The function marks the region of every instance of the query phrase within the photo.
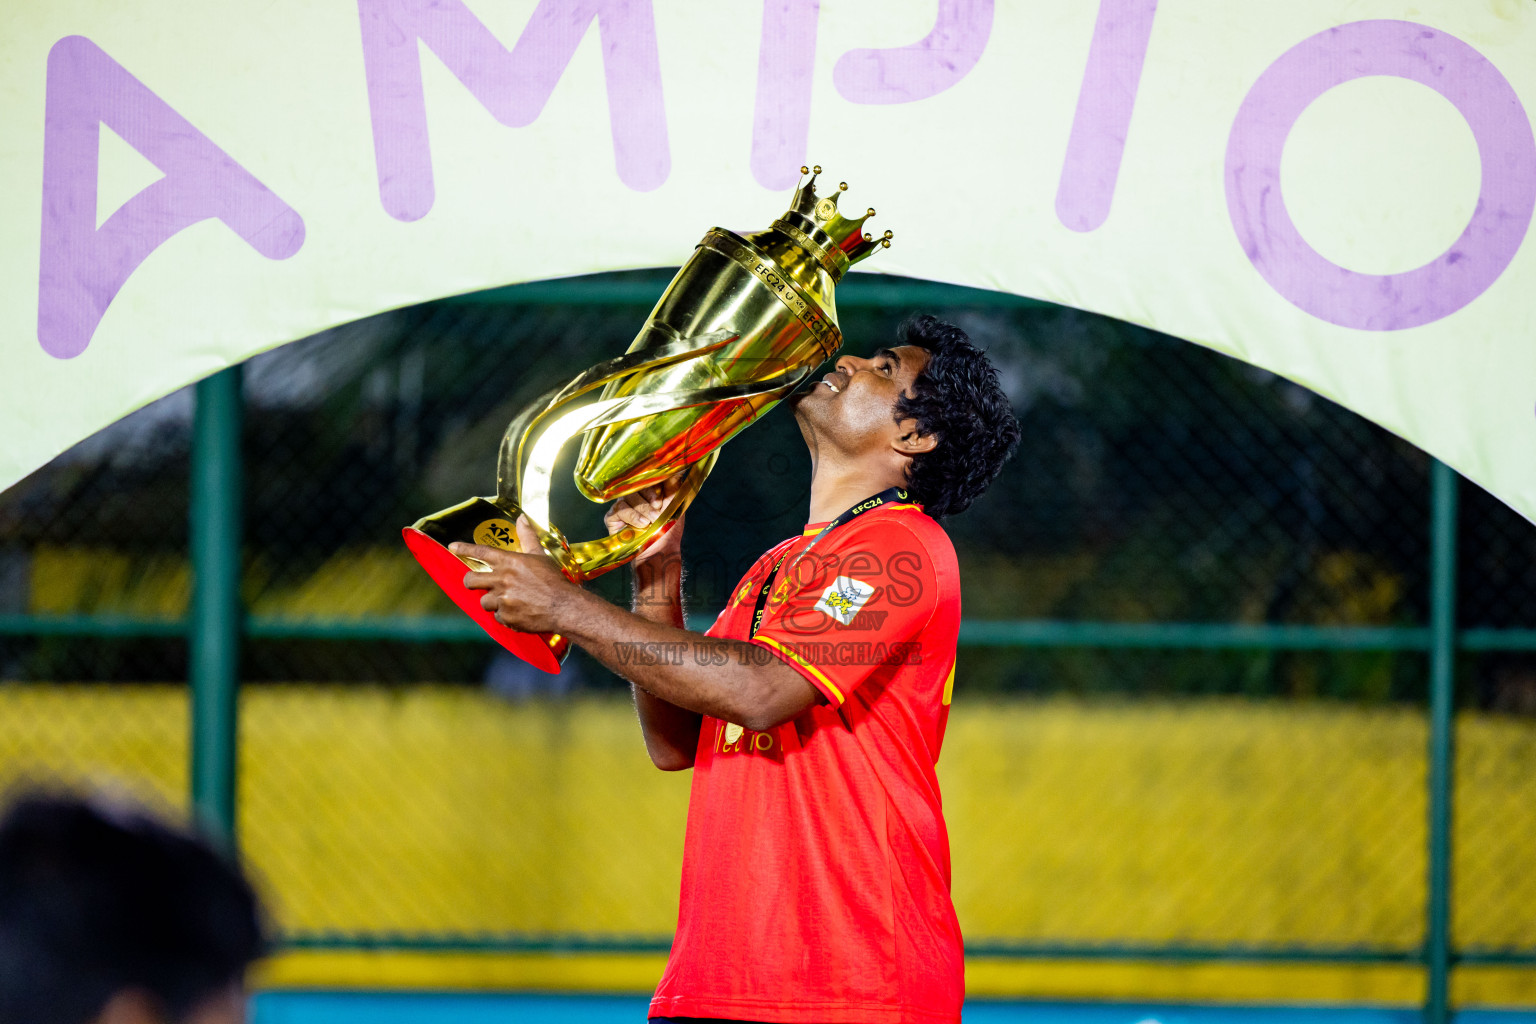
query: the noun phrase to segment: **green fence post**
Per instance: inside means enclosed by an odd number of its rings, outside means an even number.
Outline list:
[[[1447,1024],[1450,1014],[1448,985],[1451,961],[1451,824],[1452,820],[1453,726],[1457,504],[1457,474],[1439,460],[1431,460],[1431,630],[1430,691],[1428,887],[1426,934],[1427,987],[1425,1009],[1426,1024]]]
[[[240,590],[241,560],[241,466],[242,374],[238,365],[197,383],[191,462],[190,540],[193,590],[189,629],[191,796],[195,816],[206,830],[234,845],[237,681],[241,623]]]

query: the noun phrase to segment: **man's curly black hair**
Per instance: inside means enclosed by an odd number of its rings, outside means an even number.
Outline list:
[[[897,332],[901,344],[924,348],[931,357],[910,388],[911,397],[904,395],[895,403],[896,420],[913,419],[921,436],[936,436],[938,443],[931,451],[912,457],[907,487],[928,514],[938,519],[964,510],[987,489],[1018,445],[1021,430],[1009,400],[999,384],[997,371],[983,352],[973,345],[964,330],[928,314],[910,317]]]

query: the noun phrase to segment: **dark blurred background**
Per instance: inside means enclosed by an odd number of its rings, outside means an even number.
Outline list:
[[[1468,1000],[1526,1000],[1536,951],[1536,529],[1411,446],[1304,388],[1215,352],[1122,322],[1001,294],[853,274],[837,293],[849,352],[890,344],[907,315],[931,311],[964,327],[997,363],[1024,430],[1019,455],[974,508],[946,523],[961,558],[964,620],[941,777],[968,957],[1020,963],[1090,957],[1114,974],[1061,987],[1026,971],[995,993],[1154,994],[1168,966],[1240,958],[1281,965],[1266,999],[1413,1001],[1433,944],[1444,939],[1473,985],[1476,964],[1527,967]],[[497,444],[509,418],[534,397],[627,348],[671,274],[650,271],[522,285],[381,314],[280,348],[135,413],[0,494],[0,783],[57,782],[126,791],[178,812],[189,804],[238,845],[267,891],[286,951],[475,951],[477,956],[556,950],[660,955],[672,930],[688,778],[649,770],[622,683],[578,652],[552,677],[507,656],[438,591],[403,548],[401,527],[493,487]],[[757,554],[804,525],[809,462],[790,411],[780,406],[728,445],[687,521],[688,599],[694,622],[706,624]],[[190,507],[193,467],[235,469],[218,444],[238,433],[242,508],[239,579],[209,553],[204,573],[241,589],[240,639],[190,614],[191,550],[220,520],[215,503]],[[1454,711],[1431,712],[1434,594],[1454,598]],[[555,520],[572,539],[597,535],[602,511],[568,486],[556,490]],[[1205,998],[1255,998],[1242,972],[1211,972]],[[646,989],[660,960],[638,973],[601,975],[605,987]],[[337,987],[361,977],[317,966],[301,983]],[[1334,965],[1300,989],[1284,971],[1300,962]],[[593,582],[611,600],[627,599],[628,571]],[[1454,529],[1455,558],[1435,559],[1435,524]],[[206,667],[238,646],[237,672]],[[558,972],[517,983],[563,986]]]
[[[983,292],[854,275],[838,294],[848,351],[864,352],[891,341],[904,316],[930,310],[964,327],[998,364],[1024,429],[1020,452],[983,500],[946,524],[961,557],[967,620],[1423,627],[1428,617],[1429,460],[1420,450],[1306,389],[1210,350],[1104,317]],[[647,271],[512,288],[380,314],[255,357],[244,368],[244,599],[253,629],[241,653],[243,681],[524,682],[472,633],[425,641],[323,627],[456,613],[403,551],[398,529],[424,514],[493,488],[495,449],[507,420],[531,398],[627,346],[671,272]],[[168,681],[186,677],[186,647],[176,628],[188,602],[188,457],[193,402],[188,388],[91,437],[0,496],[0,675],[13,680]],[[1042,640],[962,649],[961,692],[1242,693],[1422,702],[1427,678],[1421,651],[1098,645],[1078,637],[1066,648]],[[688,517],[689,610],[707,620],[757,554],[803,524],[809,461],[787,408],[779,407],[725,448],[719,466]],[[1536,529],[1474,485],[1461,486],[1457,612],[1462,627],[1536,627]],[[1527,653],[1464,653],[1457,699],[1465,707],[1536,714],[1536,659]],[[26,635],[25,616],[111,616],[113,636]],[[571,537],[597,534],[601,510],[565,487],[556,496],[556,519]],[[618,682],[578,654],[559,687],[608,688]],[[621,601],[629,583],[624,569],[593,585]]]

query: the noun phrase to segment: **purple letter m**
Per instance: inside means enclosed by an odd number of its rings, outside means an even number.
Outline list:
[[[510,53],[460,0],[358,0],[380,195],[385,210],[398,220],[413,221],[425,215],[433,205],[434,191],[418,45],[421,40],[500,124],[522,128],[536,120],[594,18],[599,26],[617,171],[624,185],[641,192],[659,187],[669,175],[670,161],[653,14],[650,0],[542,0]]]

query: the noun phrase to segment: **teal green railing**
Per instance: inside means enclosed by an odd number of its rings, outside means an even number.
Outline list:
[[[1425,1024],[1446,1024],[1450,1015],[1448,978],[1456,964],[1536,965],[1536,950],[1456,950],[1451,941],[1452,724],[1454,659],[1457,652],[1536,651],[1536,629],[1457,629],[1454,621],[1458,476],[1436,461],[1431,470],[1431,618],[1428,627],[1370,627],[1227,624],[969,620],[961,625],[960,644],[980,647],[1253,650],[1385,650],[1422,652],[1430,659],[1429,809],[1425,941],[1418,949],[1107,944],[993,943],[968,947],[968,955],[1005,958],[1171,961],[1324,962],[1347,964],[1418,964],[1426,970]],[[481,629],[463,616],[378,618],[363,621],[240,615],[241,378],[238,366],[198,383],[192,459],[191,550],[195,593],[187,620],[85,615],[54,616],[0,615],[0,635],[127,637],[186,637],[190,648],[192,799],[197,814],[212,831],[233,844],[238,651],[242,638],[482,642]],[[495,951],[642,952],[666,950],[665,936],[351,934],[318,932],[287,936],[288,948]],[[446,300],[451,303],[650,305],[659,295],[667,275],[611,280],[581,278],[513,286]],[[844,283],[838,298],[841,307],[1017,307],[1045,305],[1022,297],[943,285],[855,276]]]
[[[242,371],[238,365],[197,383],[191,470],[190,532],[193,587],[187,637],[189,646],[191,791],[193,810],[208,831],[235,845],[235,797],[237,681],[241,620],[240,606],[242,470],[241,457]]]

